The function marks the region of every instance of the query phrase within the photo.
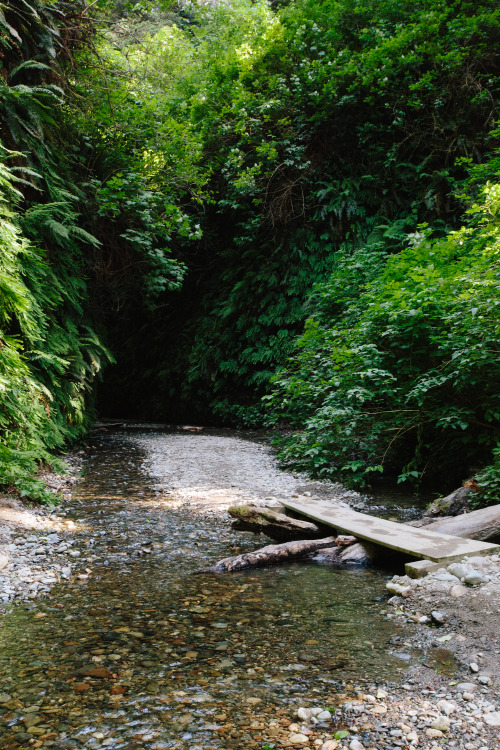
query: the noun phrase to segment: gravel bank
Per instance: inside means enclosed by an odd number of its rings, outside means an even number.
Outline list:
[[[65,504],[71,502],[71,489],[77,480],[75,476],[65,476],[51,474],[46,476],[49,486],[59,497],[62,504],[54,507],[38,506],[30,506],[11,496],[0,496],[0,614],[5,612],[5,605],[11,601],[20,602],[47,595],[58,580],[70,579],[76,559],[80,556],[80,552],[72,549],[76,542],[75,537],[78,531],[78,524],[66,518]],[[75,457],[73,467],[76,472],[77,461]]]

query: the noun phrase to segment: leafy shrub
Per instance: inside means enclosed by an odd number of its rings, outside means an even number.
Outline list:
[[[500,322],[500,184],[486,184],[479,200],[467,210],[467,225],[441,239],[432,239],[428,230],[423,226],[403,252],[389,258],[382,269],[331,325],[325,315],[310,320],[299,344],[299,352],[291,361],[286,371],[275,378],[276,391],[272,400],[276,413],[304,429],[287,440],[281,454],[286,462],[305,467],[321,475],[351,477],[360,483],[375,472],[396,473],[400,480],[420,481],[425,476],[453,482],[486,458],[497,443],[500,417],[498,338]],[[336,285],[331,283],[324,288],[325,308],[333,309]]]

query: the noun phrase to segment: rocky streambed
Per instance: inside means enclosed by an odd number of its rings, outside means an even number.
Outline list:
[[[5,615],[0,621],[0,747],[139,749],[246,750],[294,747],[325,750],[414,747],[429,750],[440,747],[493,750],[500,745],[499,704],[494,675],[486,681],[490,646],[457,611],[445,611],[441,623],[429,614],[448,603],[447,592],[431,593],[432,583],[411,584],[405,595],[389,601],[389,573],[373,569],[342,570],[319,564],[295,564],[220,577],[194,575],[194,571],[225,556],[257,548],[263,542],[252,534],[232,531],[226,509],[237,502],[277,502],[287,496],[320,496],[335,502],[360,502],[360,497],[339,485],[317,483],[279,471],[268,448],[241,435],[142,430],[98,433],[90,442],[83,459],[84,477],[73,489],[66,483],[64,504],[54,512],[33,513],[32,523],[3,519],[0,553],[9,559],[0,573],[0,589]]]

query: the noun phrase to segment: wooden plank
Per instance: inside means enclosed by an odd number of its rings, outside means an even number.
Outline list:
[[[305,502],[284,501],[283,505],[287,508],[314,520],[333,527],[339,532],[353,535],[361,539],[419,558],[427,559],[436,562],[451,562],[462,558],[467,555],[481,555],[500,551],[499,545],[427,531],[426,527],[416,528],[357,512],[347,508],[337,506],[324,501],[309,500]]]

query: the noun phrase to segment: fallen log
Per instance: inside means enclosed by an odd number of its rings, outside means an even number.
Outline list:
[[[425,525],[425,528],[431,531],[459,537],[489,542],[500,542],[500,504],[452,517],[443,518],[431,522]]]
[[[262,533],[279,542],[309,539],[319,539],[329,532],[313,522],[292,518],[277,510],[265,507],[244,505],[229,507],[228,512],[235,520],[232,524],[232,529],[250,531],[257,533]]]
[[[335,538],[331,536],[322,539],[295,541],[274,545],[269,545],[255,551],[222,560],[210,567],[195,572],[200,573],[225,573],[238,571],[256,567],[279,564],[305,556],[314,551],[326,547],[332,547],[335,543]]]

